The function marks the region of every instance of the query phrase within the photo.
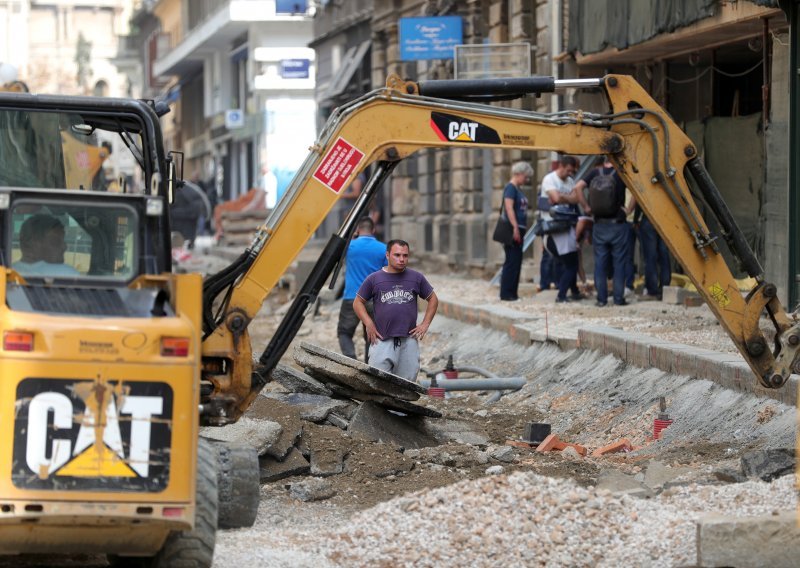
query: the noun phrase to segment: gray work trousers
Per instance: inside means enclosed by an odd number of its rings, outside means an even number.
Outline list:
[[[410,337],[402,338],[389,338],[381,341],[371,346],[369,364],[374,367],[392,373],[408,380],[416,382],[420,367],[420,356],[418,339]]]

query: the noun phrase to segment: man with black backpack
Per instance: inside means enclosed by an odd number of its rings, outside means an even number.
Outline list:
[[[608,298],[607,271],[610,260],[613,268],[613,301],[615,305],[626,305],[625,292],[626,264],[628,260],[629,239],[626,218],[628,211],[625,206],[625,186],[611,162],[606,158],[602,166],[593,170],[576,183],[575,190],[582,194],[584,188],[588,187],[588,202],[594,221],[592,237],[595,261],[595,285],[597,293],[597,307],[607,306]],[[632,197],[631,209],[636,205]]]
[[[553,260],[553,272],[557,274],[556,283],[558,287],[557,303],[584,299],[577,286],[577,276],[579,264],[579,249],[575,234],[575,223],[568,223],[562,232],[547,234],[544,238],[544,255],[550,255]],[[562,216],[567,217],[571,215],[576,223],[579,215],[578,204],[586,210],[587,205],[582,193],[575,190],[575,184],[572,177],[578,166],[578,160],[573,156],[565,155],[560,157],[557,168],[542,179],[541,196],[546,199],[550,206],[547,212],[541,211],[541,218],[549,222],[554,219],[554,209],[560,208]],[[566,296],[569,290],[573,291],[571,297]],[[543,262],[547,259],[543,255]]]

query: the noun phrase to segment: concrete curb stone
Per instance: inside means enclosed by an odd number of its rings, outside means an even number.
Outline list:
[[[497,330],[505,333],[516,343],[523,345],[535,343],[555,343],[563,350],[579,349],[593,350],[612,355],[631,365],[642,368],[654,367],[670,373],[708,380],[735,391],[750,393],[763,398],[771,398],[791,406],[796,406],[800,382],[797,375],[792,375],[782,389],[765,389],[758,384],[746,362],[738,354],[720,353],[682,344],[667,341],[602,325],[554,325],[546,327],[540,316],[516,312],[510,307],[489,305],[471,306],[440,297],[439,313],[452,319]]]

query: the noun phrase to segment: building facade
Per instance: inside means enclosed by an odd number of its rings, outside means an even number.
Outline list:
[[[165,131],[172,148],[181,148],[185,153],[187,175],[215,186],[220,200],[235,198],[255,186],[264,186],[263,175],[277,176],[277,194],[267,198],[273,204],[288,184],[315,138],[314,53],[305,46],[310,42],[313,10],[306,2],[289,2],[281,0],[161,0],[152,9],[161,25],[151,38],[152,76],[166,85],[161,95],[175,107]]]
[[[32,92],[110,96],[129,96],[131,92],[129,77],[118,69],[114,61],[117,55],[119,36],[127,34],[133,0],[63,0],[59,1],[29,0],[0,0],[0,61],[16,66],[20,80],[26,83]]]
[[[611,72],[633,75],[684,128],[701,150],[706,167],[717,182],[736,219],[765,268],[768,279],[776,283],[785,302],[791,281],[788,271],[788,162],[787,143],[788,107],[788,24],[776,1],[717,2],[674,0],[634,2],[599,2],[591,0],[469,0],[462,2],[439,0],[375,0],[369,4],[321,2],[313,42],[319,63],[317,97],[322,121],[328,109],[384,83],[390,73],[417,80],[452,78],[469,63],[466,57],[415,60],[404,57],[400,34],[401,18],[455,16],[461,19],[463,55],[473,48],[486,54],[507,46],[529,45],[531,61],[527,74],[553,76],[557,78],[598,77]],[[422,151],[399,166],[384,189],[392,237],[407,239],[418,253],[461,270],[493,275],[502,260],[502,248],[490,239],[511,163],[521,158],[534,163],[534,183],[525,190],[535,198],[542,177],[551,170],[556,154],[460,149],[449,151]],[[596,96],[581,91],[501,103],[546,112],[575,107],[600,112]],[[371,31],[364,55],[372,66],[369,84],[357,73],[364,60],[355,61],[353,75],[346,65],[357,58],[367,24]],[[535,245],[526,254],[524,279],[535,279]]]

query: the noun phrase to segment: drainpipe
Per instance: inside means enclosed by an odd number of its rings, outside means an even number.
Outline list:
[[[779,0],[779,5],[786,14],[790,27],[790,54],[789,77],[790,92],[789,123],[789,223],[788,229],[789,237],[789,280],[788,284],[789,296],[789,306],[795,306],[798,300],[798,277],[800,230],[798,223],[798,206],[800,202],[798,198],[798,177],[800,173],[800,166],[798,152],[798,138],[800,134],[800,76],[798,66],[800,62],[800,41],[798,41],[798,32],[800,32],[800,7],[797,0]]]

